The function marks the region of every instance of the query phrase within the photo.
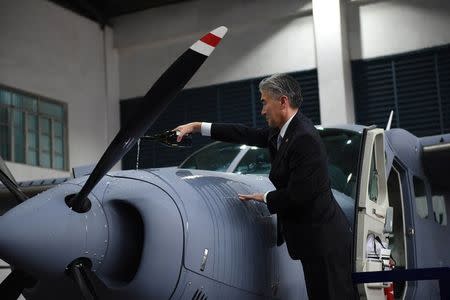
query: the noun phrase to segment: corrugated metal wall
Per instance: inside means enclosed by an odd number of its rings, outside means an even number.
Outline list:
[[[394,110],[394,115],[392,127],[400,127],[409,131],[418,136],[432,135],[450,132],[450,45],[446,46],[436,47],[392,56],[366,60],[360,60],[352,62],[352,68],[355,102],[355,112],[357,123],[366,125],[375,124],[381,127],[386,127],[390,110]]]

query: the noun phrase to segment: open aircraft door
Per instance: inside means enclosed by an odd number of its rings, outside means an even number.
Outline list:
[[[385,231],[386,219],[390,219],[388,215],[389,209],[384,143],[384,130],[377,128],[369,128],[364,130],[359,161],[359,173],[357,195],[356,215],[354,243],[355,272],[380,271],[385,269],[381,255],[383,244],[387,248],[387,240],[384,234]],[[361,297],[369,299],[386,299],[384,293],[384,289],[388,285],[383,283],[358,284],[358,290]]]

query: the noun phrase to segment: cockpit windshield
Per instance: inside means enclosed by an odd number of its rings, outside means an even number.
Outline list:
[[[184,161],[179,167],[185,169],[197,169],[215,171],[226,172],[233,161],[240,152],[242,147],[242,145],[231,144],[222,142],[216,142],[206,146],[195,152]]]
[[[201,149],[190,156],[179,166],[179,168],[190,169],[197,169],[226,172],[227,171],[242,174],[249,174],[268,175],[270,171],[270,159],[267,149],[242,145],[236,145],[220,142],[215,142]],[[357,168],[361,139],[361,134],[357,132],[343,129],[323,129],[319,126],[318,130],[325,146],[328,156],[330,181],[332,189],[346,195],[354,200],[355,198]]]

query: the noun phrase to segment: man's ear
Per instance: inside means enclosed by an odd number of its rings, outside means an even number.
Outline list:
[[[283,108],[284,108],[289,105],[289,101],[287,96],[281,96],[280,98],[280,102]]]

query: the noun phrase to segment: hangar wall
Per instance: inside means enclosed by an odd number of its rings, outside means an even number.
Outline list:
[[[44,97],[67,103],[68,107],[68,157],[69,167],[96,162],[107,146],[111,130],[114,134],[119,126],[117,55],[112,48],[112,29],[107,29],[105,34],[96,23],[52,3],[48,1],[36,1],[19,0],[15,1],[0,1],[0,84]],[[8,166],[18,181],[25,180],[68,176],[70,172],[65,172],[7,162]]]
[[[450,2],[443,0],[397,0],[391,1],[369,0],[353,0],[344,1],[345,13],[342,20],[326,19],[323,23],[332,23],[328,26],[344,28],[347,38],[341,39],[349,45],[336,45],[336,41],[327,41],[326,35],[314,29],[313,8],[315,2],[320,3],[326,0],[301,1],[297,0],[265,1],[243,1],[235,0],[224,2],[220,1],[194,0],[186,3],[176,4],[124,16],[114,19],[114,40],[120,56],[120,99],[127,99],[142,96],[148,87],[171,62],[200,35],[218,25],[227,25],[230,31],[221,45],[190,83],[187,87],[195,87],[259,77],[276,72],[294,72],[318,67],[318,54],[325,53],[315,45],[324,45],[332,49],[325,49],[326,54],[348,49],[349,58],[330,58],[336,69],[354,59],[364,59],[395,54],[450,43]],[[348,81],[351,75],[347,74],[342,90],[338,92],[340,98],[336,97],[336,80],[340,80],[342,73],[330,74],[321,81],[321,74],[331,72],[329,66],[324,70],[318,69],[321,100],[322,124],[333,124],[345,121],[352,122],[354,118],[348,113],[354,109],[347,98],[353,98],[352,88]],[[336,109],[347,105],[347,111]],[[344,69],[344,74],[349,72],[350,66]],[[338,22],[345,22],[347,26],[341,26]],[[327,57],[326,66],[330,65]]]
[[[350,51],[351,59],[365,59],[401,53],[450,43],[450,2],[446,0],[395,0],[393,1],[351,1],[348,5],[348,22]]]
[[[148,88],[170,64],[174,59],[205,33],[221,25],[227,26],[230,30],[221,44],[190,82],[187,87],[195,87],[262,76],[275,72],[290,72],[315,68],[314,35],[310,1],[286,0],[238,1],[240,0],[220,1],[197,0],[153,9],[121,17],[114,19],[115,45],[118,49],[120,58],[120,98],[124,99],[143,95]]]

